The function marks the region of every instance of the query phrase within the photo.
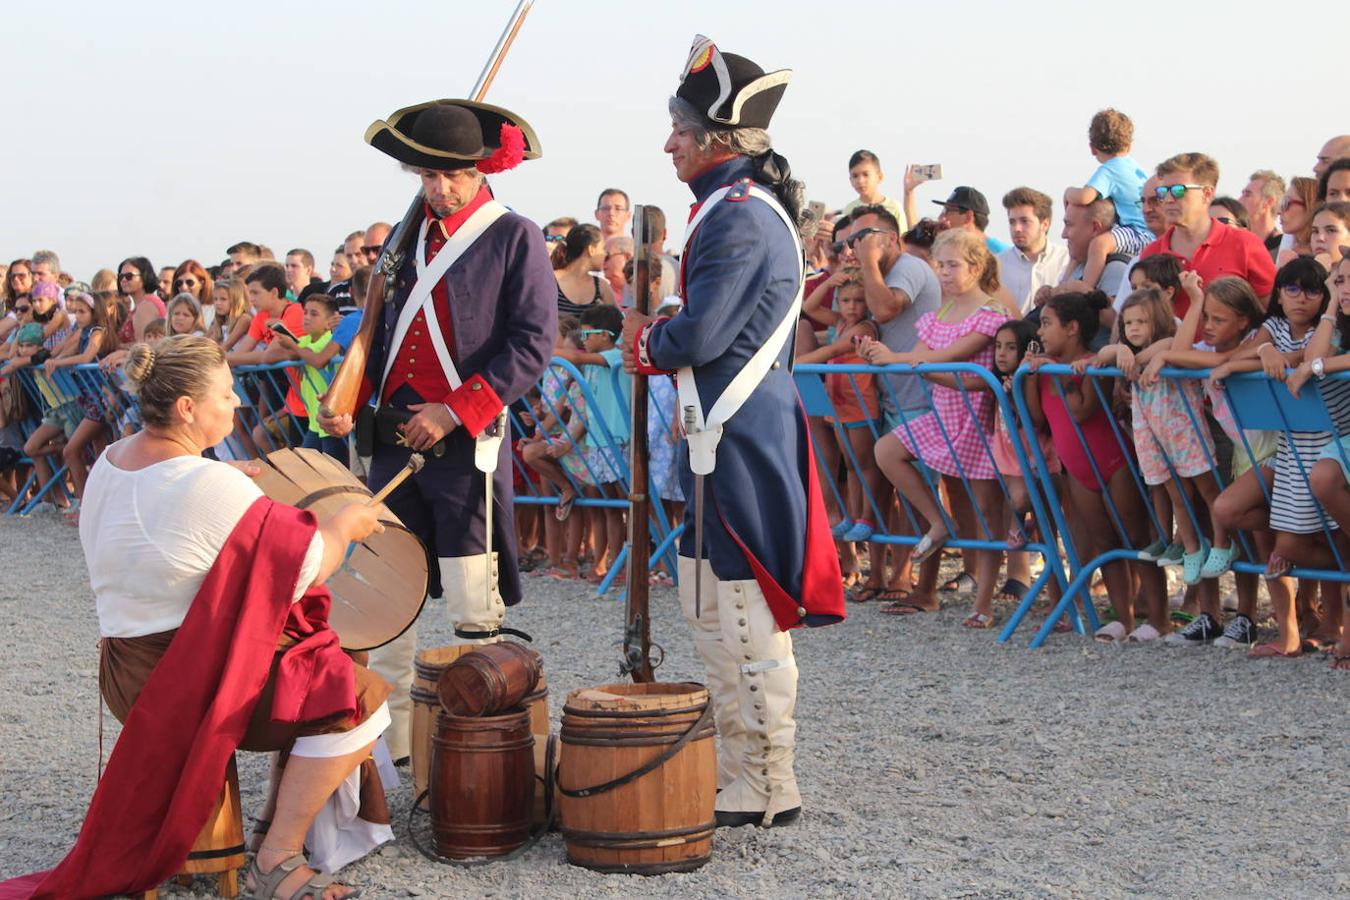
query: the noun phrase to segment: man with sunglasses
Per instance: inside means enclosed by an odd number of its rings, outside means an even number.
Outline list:
[[[364,265],[374,265],[378,258],[381,250],[392,229],[390,224],[381,221],[372,224],[364,233],[363,243],[360,248]]]
[[[1203,153],[1183,153],[1167,159],[1157,166],[1156,173],[1160,183],[1153,189],[1169,227],[1160,237],[1141,251],[1140,259],[1160,253],[1169,253],[1181,258],[1186,269],[1197,272],[1204,285],[1224,276],[1237,276],[1246,279],[1259,297],[1269,296],[1274,281],[1275,265],[1263,242],[1248,230],[1226,225],[1213,219],[1209,213],[1219,178],[1218,164]],[[1184,316],[1190,301],[1183,291],[1173,299],[1176,316]]]

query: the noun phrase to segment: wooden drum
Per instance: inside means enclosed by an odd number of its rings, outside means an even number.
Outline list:
[[[431,814],[436,850],[443,856],[454,859],[504,855],[521,846],[529,838],[534,796],[534,740],[527,711],[519,707],[502,715],[483,717],[438,716],[431,771]]]
[[[423,544],[385,507],[380,518],[386,529],[353,546],[339,571],[325,582],[333,597],[328,623],[338,635],[343,649],[354,651],[374,649],[396,639],[415,621],[425,600],[428,578],[427,557]],[[287,448],[266,455],[262,473],[255,480],[264,494],[272,500],[311,510],[320,520],[353,502],[365,502],[373,495],[346,467],[317,450]]]
[[[716,765],[712,706],[707,690],[695,683],[659,683],[651,684],[616,684],[572,692],[565,703],[560,737],[561,755],[558,785],[561,796],[561,827],[569,863],[606,873],[656,874],[696,870],[710,859],[715,822]]]

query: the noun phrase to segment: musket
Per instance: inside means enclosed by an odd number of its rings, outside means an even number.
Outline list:
[[[362,321],[354,339],[322,400],[321,412],[326,416],[354,415],[377,323],[382,318],[384,305],[392,295],[394,287],[394,275],[412,248],[424,208],[424,196],[419,188],[398,226],[396,243],[386,243],[373,269],[366,296]],[[520,0],[474,85],[471,99],[477,103],[484,98],[535,0]]]
[[[648,386],[645,376],[636,376],[631,380],[630,415],[630,477],[625,622],[621,670],[639,683],[653,682],[655,677],[650,657],[649,583],[647,565],[651,550],[649,524],[650,509],[647,429],[648,415]],[[650,315],[650,268],[653,263],[649,251],[649,231],[645,207],[637,204],[634,208],[634,245],[633,268],[634,309],[642,315]]]

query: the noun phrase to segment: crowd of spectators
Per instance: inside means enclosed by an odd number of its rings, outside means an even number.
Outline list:
[[[812,431],[850,599],[895,615],[920,615],[939,608],[945,594],[973,596],[967,628],[987,629],[1029,590],[1035,561],[1019,548],[1040,536],[1028,497],[1036,489],[1013,447],[1040,449],[1080,559],[1131,546],[1144,558],[1107,563],[1094,590],[1110,604],[1098,640],[1243,647],[1254,655],[1280,658],[1328,647],[1341,667],[1350,667],[1344,584],[1289,579],[1289,568],[1335,569],[1349,548],[1350,494],[1337,434],[1245,431],[1222,386],[1232,373],[1261,370],[1298,391],[1315,382],[1340,435],[1350,435],[1350,387],[1326,375],[1350,368],[1350,271],[1350,136],[1333,137],[1316,154],[1310,175],[1255,170],[1236,197],[1219,196],[1219,162],[1187,151],[1147,166],[1132,157],[1133,123],[1110,108],[1094,116],[1087,131],[1094,164],[1051,193],[1021,185],[1001,197],[1011,245],[987,233],[995,211],[977,187],[957,184],[924,216],[915,195],[933,167],[906,166],[900,197],[889,195],[879,155],[859,149],[846,164],[854,199],[834,211],[824,207],[802,234],[810,268],[795,342],[798,363],[899,365],[974,363],[993,378],[895,371],[823,377],[833,415],[812,417]],[[243,382],[236,434],[211,451],[222,458],[253,456],[281,444],[317,448],[363,471],[348,442],[322,432],[317,403],[359,327],[370,273],[391,228],[383,222],[347,234],[325,258],[299,247],[277,259],[268,247],[241,240],[213,266],[190,259],[158,270],[142,255],[76,281],[51,250],[38,250],[0,269],[0,497],[46,490],[44,505],[75,521],[87,468],[108,442],[139,427],[133,404],[117,403],[120,367],[130,344],[181,334],[205,334],[221,344],[236,372],[274,374]],[[567,215],[542,226],[558,283],[557,366],[517,408],[518,488],[557,497],[554,506],[525,505],[519,518],[522,565],[541,575],[602,581],[625,542],[623,510],[584,501],[622,498],[628,440],[626,390],[617,343],[638,282],[664,315],[679,315],[679,267],[661,210],[648,206],[646,264],[634,265],[631,200],[622,189],[604,189],[589,223]],[[675,392],[669,378],[650,379],[648,443],[653,481],[668,521],[682,517]],[[989,383],[1010,391],[1019,366],[1036,434],[1009,420]],[[959,575],[939,585],[939,565],[957,535],[1003,547],[963,550]],[[1238,531],[1249,533],[1264,574],[1231,572],[1245,557]],[[1163,367],[1214,370],[1207,379],[1160,378]],[[1273,640],[1258,640],[1261,599],[1275,619]],[[65,377],[94,363],[104,379]],[[1072,376],[1041,373],[1052,362],[1072,366]],[[915,545],[877,541],[886,535],[914,534]],[[650,574],[655,583],[672,577],[663,563]]]

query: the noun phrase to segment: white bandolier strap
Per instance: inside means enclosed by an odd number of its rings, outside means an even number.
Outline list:
[[[677,386],[681,408],[687,412],[692,409],[695,429],[685,429],[689,445],[691,471],[697,475],[707,475],[715,469],[715,453],[722,434],[722,427],[742,406],[767,374],[793,333],[802,305],[805,275],[805,259],[797,227],[772,193],[752,183],[748,188],[731,185],[714,192],[702,206],[687,230],[686,254],[698,227],[711,210],[733,189],[746,190],[750,196],[769,204],[789,230],[798,253],[799,278],[796,294],[786,314],[765,343],[761,345],[732,380],[705,415],[699,396],[692,367],[681,368],[678,373]]]
[[[415,251],[417,280],[400,312],[385,362],[378,398],[383,395],[383,388],[398,352],[418,311],[424,311],[434,349],[452,390],[460,388],[462,381],[445,344],[432,296],[433,289],[451,267],[495,221],[508,211],[505,206],[495,201],[488,201],[468,218],[445,243],[430,264],[425,263],[426,239],[430,221],[423,219]]]

